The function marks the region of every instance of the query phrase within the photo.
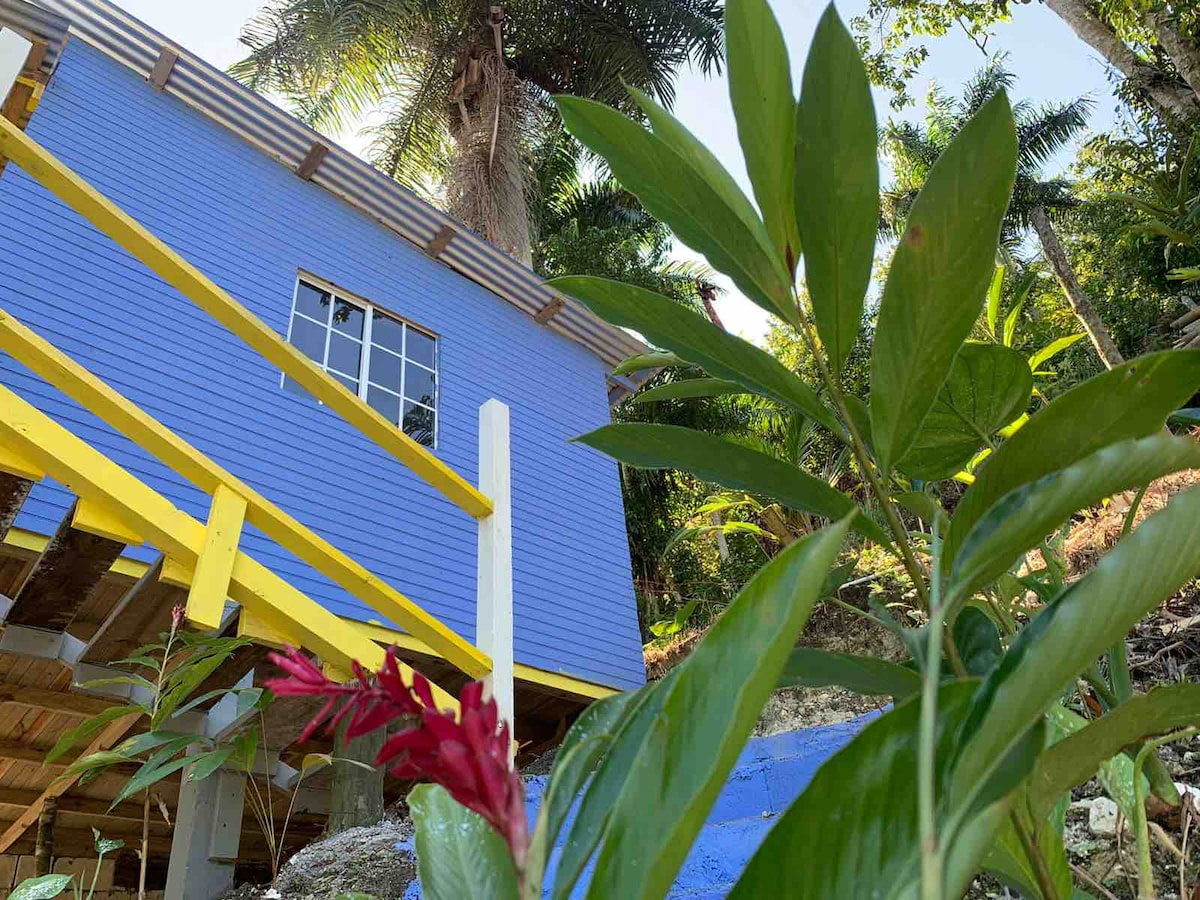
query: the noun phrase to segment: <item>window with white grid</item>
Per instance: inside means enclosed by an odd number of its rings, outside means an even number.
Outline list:
[[[337,290],[302,276],[297,283],[288,335],[288,340],[362,399],[420,443],[435,448],[437,439],[437,418],[438,348],[435,336],[364,301],[341,295]],[[302,387],[284,375],[283,389],[302,396],[310,396]]]

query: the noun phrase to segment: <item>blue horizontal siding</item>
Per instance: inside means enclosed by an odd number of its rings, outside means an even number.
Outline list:
[[[511,407],[516,658],[522,663],[619,687],[637,686],[644,678],[617,473],[613,462],[569,439],[608,421],[603,362],[585,349],[541,326],[493,294],[428,258],[407,242],[269,158],[80,41],[72,41],[30,125],[29,133],[282,334],[286,332],[297,271],[308,270],[440,334],[439,457],[473,480],[478,465],[478,407],[493,396]],[[327,409],[280,390],[279,372],[11,164],[0,181],[0,305],[258,490],[459,631],[474,639],[476,523]],[[207,517],[208,497],[6,356],[0,359],[0,380],[198,518]],[[242,542],[248,552],[334,612],[363,622],[381,618],[252,528]],[[49,483],[37,486],[16,524],[42,532],[54,530],[71,498],[62,487]]]

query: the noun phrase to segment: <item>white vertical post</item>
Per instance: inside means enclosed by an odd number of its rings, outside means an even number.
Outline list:
[[[32,45],[30,41],[10,29],[0,28],[0,106],[4,103],[16,80],[24,68]]]
[[[496,699],[501,719],[509,722],[511,735],[514,722],[512,537],[509,408],[496,399],[490,399],[480,409],[479,490],[492,501],[493,513],[478,521],[478,577],[476,645],[492,658],[493,668],[486,681],[492,696]]]

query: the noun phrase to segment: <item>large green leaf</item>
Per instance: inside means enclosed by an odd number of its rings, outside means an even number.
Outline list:
[[[747,341],[730,334],[674,301],[650,291],[608,279],[588,276],[569,276],[551,280],[550,284],[562,292],[576,297],[600,317],[614,324],[637,331],[653,344],[666,348],[686,360],[703,368],[710,376],[734,381],[757,393],[800,411],[838,436],[842,434],[841,426],[809,386],[772,356]]]
[[[1122,440],[1150,435],[1162,429],[1167,416],[1193,394],[1200,384],[1200,350],[1181,350],[1146,355],[1097,376],[1069,390],[1034,415],[980,466],[976,479],[957,506],[943,545],[943,561],[948,569],[960,545],[977,521],[1002,497],[1017,488],[1065,468],[1104,447]]]
[[[897,465],[898,469],[913,477],[931,481],[949,477],[959,471],[998,432],[1025,411],[1029,404],[1033,387],[1033,376],[1023,357],[1015,351],[998,344],[965,344],[954,360],[948,377],[938,394],[937,401],[927,415],[913,445]]]
[[[1142,438],[1112,444],[1059,471],[1020,487],[1001,498],[974,526],[966,536],[956,557],[951,578],[951,594],[964,598],[1006,571],[1026,552],[1037,545],[1076,511],[1089,507],[1118,492],[1140,487],[1166,474],[1190,468],[1200,468],[1200,444],[1189,438],[1178,438],[1161,433]]]
[[[809,785],[778,820],[730,893],[729,900],[787,897],[791,900],[839,898],[898,898],[917,876],[920,841],[917,799],[917,741],[920,700],[915,696],[873,722],[819,768]],[[938,695],[938,760],[946,761],[957,729],[968,709],[976,682],[958,682],[943,686]]]
[[[126,783],[114,798],[109,809],[114,808],[122,802],[183,768],[193,760],[187,756],[183,756],[160,764],[151,764],[150,760],[140,768]]]
[[[860,694],[870,696],[887,695],[899,702],[921,690],[921,676],[913,670],[879,658],[849,654],[834,653],[812,648],[795,648],[791,653],[779,681],[779,687],[816,687],[839,686]]]
[[[594,776],[583,791],[576,814],[564,840],[551,897],[555,900],[567,900],[601,838],[653,724],[659,716],[666,697],[681,668],[677,667],[656,683],[648,685],[634,694],[629,705],[616,723],[609,748],[605,753]]]
[[[979,690],[962,734],[966,745],[956,771],[956,785],[976,785],[1061,695],[1065,688],[1106,649],[1123,638],[1132,625],[1200,572],[1200,557],[1194,552],[1200,537],[1200,487],[1180,494],[1121,541],[1087,575],[1067,588],[1021,632]]]
[[[987,293],[985,306],[986,314],[987,329],[990,334],[995,335],[997,322],[1003,290],[1004,277],[1006,268],[1003,264],[999,264],[995,268]]]
[[[906,228],[893,257],[878,316],[871,368],[871,405],[875,451],[885,471],[909,450],[949,373],[954,358],[976,320],[992,275],[1001,224],[1011,196],[1016,164],[1016,132],[1008,99],[1001,91],[972,118],[936,162],[907,219]]]
[[[633,398],[634,402],[641,403],[659,402],[667,400],[717,397],[721,396],[750,393],[745,387],[736,382],[714,378],[695,378],[671,382],[640,392]]]
[[[1036,371],[1041,365],[1086,336],[1084,331],[1057,339],[1030,356],[1028,364],[1031,371]]]
[[[795,162],[795,106],[787,48],[781,30],[766,0],[728,0],[724,9],[729,91],[747,171],[770,238],[789,269],[794,267],[800,250],[795,218],[790,200]]]
[[[968,605],[957,617],[952,631],[956,647],[967,670],[971,675],[984,676],[993,668],[1004,654],[998,629],[989,617],[981,609]]]
[[[624,692],[600,700],[588,707],[571,727],[558,751],[550,780],[543,795],[526,865],[526,880],[531,888],[540,886],[550,848],[554,845],[566,819],[572,803],[607,752],[631,709],[636,708],[638,692]]]
[[[10,900],[49,900],[60,895],[70,886],[73,876],[66,874],[50,874],[22,881],[9,896]]]
[[[476,813],[459,805],[441,785],[423,784],[411,789],[408,801],[416,831],[415,840],[422,897],[426,900],[517,900],[517,879],[511,856],[503,840],[495,830]]]
[[[739,755],[817,599],[826,576],[845,538],[848,522],[844,520],[791,544],[758,572],[682,664],[613,811],[587,897],[632,900],[665,896]]]
[[[677,121],[646,98],[638,98],[656,130],[653,134],[637,123],[601,103],[576,97],[560,96],[555,98],[565,125],[576,138],[606,160],[617,181],[637,196],[649,213],[666,224],[683,243],[705,256],[712,266],[730,277],[746,296],[770,312],[793,320],[790,280],[766,230],[745,197],[738,192],[735,197],[721,187],[729,177],[706,149]]]
[[[47,754],[45,760],[47,764],[53,762],[75,746],[88,740],[100,732],[106,725],[128,714],[138,707],[128,707],[116,706],[104,710],[83,722],[75,728],[63,734]]]
[[[1011,819],[1003,824],[983,862],[984,868],[1007,886],[1019,892],[1021,897],[1030,900],[1069,900],[1072,896],[1073,879],[1061,832],[1054,824],[1040,819],[1035,821],[1019,803],[1015,814],[1029,835],[1033,837],[1054,890],[1050,896],[1041,888],[1034,864],[1026,853],[1024,844]],[[1021,799],[1026,800],[1023,791]]]
[[[656,351],[640,354],[636,354],[625,359],[612,370],[612,375],[617,376],[626,375],[645,370],[686,365],[686,361],[681,359],[673,353]]]
[[[1134,697],[1050,747],[1039,760],[1030,780],[1030,792],[1039,811],[1044,811],[1046,802],[1091,778],[1105,761],[1120,754],[1124,748],[1139,741],[1200,722],[1200,684],[1177,684],[1156,688],[1147,694]]]
[[[791,508],[835,519],[857,512],[852,526],[877,543],[888,544],[887,535],[876,523],[860,511],[851,499],[822,480],[787,462],[713,435],[679,426],[638,423],[626,423],[605,426],[575,439],[628,465],[645,468],[682,470],[727,488],[766,496]]]
[[[879,182],[876,123],[868,76],[856,45],[830,3],[819,21],[805,68],[800,100],[796,112],[796,141],[795,215],[803,247],[806,282],[816,327],[835,373],[839,371],[857,338],[861,323],[863,303],[870,278],[879,219]]]

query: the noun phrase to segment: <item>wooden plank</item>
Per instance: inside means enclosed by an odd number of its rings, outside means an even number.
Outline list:
[[[10,682],[0,682],[0,704],[14,704],[47,711],[87,717],[94,716],[105,710],[121,704],[116,700],[106,700],[81,694],[48,690]]]
[[[186,597],[185,590],[159,581],[162,564],[161,557],[130,589],[114,608],[89,643],[82,657],[82,662],[107,663],[130,656],[137,648],[154,639],[160,633],[169,629],[172,609],[175,605],[183,603]]]
[[[0,471],[0,541],[7,535],[32,487],[34,482]]]
[[[21,625],[64,632],[78,610],[99,588],[102,578],[120,555],[124,544],[78,530],[71,525],[74,510],[70,510],[35,565],[29,576],[18,592],[6,620],[7,624]]]
[[[276,327],[266,324],[148,230],[96,190],[90,184],[11,123],[0,118],[0,151],[91,223],[297,383],[475,519],[491,514],[490,500],[430,450],[414,440],[281,337]]]
[[[148,82],[158,90],[164,90],[176,63],[179,58],[179,52],[172,47],[164,46],[161,50],[151,71],[148,76]]]
[[[143,807],[141,802],[124,802],[110,809],[110,804],[107,800],[77,797],[61,797],[57,799],[58,812],[86,816],[100,816],[129,821],[141,822],[143,818]],[[0,806],[25,808],[39,801],[39,791],[5,788],[0,788]],[[152,818],[161,821],[161,816],[156,815]]]
[[[0,740],[0,761],[26,762],[50,769],[59,769],[67,767],[79,758],[79,751],[69,751],[51,763],[46,763],[45,758],[50,749],[50,746],[35,746],[11,740]],[[114,774],[131,775],[140,767],[137,762],[110,767],[107,771]]]
[[[449,224],[442,226],[426,246],[425,251],[431,258],[437,259],[454,238],[457,234],[457,230]]]
[[[311,146],[309,150],[296,169],[297,176],[306,181],[311,179],[331,149],[322,142],[316,141]]]
[[[73,787],[82,773],[58,778],[47,788],[40,795],[0,837],[0,853],[6,852],[25,832],[37,819],[44,804],[49,800],[59,798]],[[119,718],[108,724],[83,752],[84,756],[113,747],[118,742],[134,727],[142,715],[140,711]]]
[[[229,590],[230,581],[247,508],[247,500],[225,484],[218,486],[212,498],[210,512],[206,525],[204,545],[196,565],[188,595],[186,608],[188,620],[198,628],[215,629],[220,627]]]
[[[89,501],[79,500],[75,505],[71,525],[77,530],[128,545],[141,546],[145,539],[104,508]]]
[[[543,325],[548,323],[562,310],[565,305],[565,300],[561,297],[556,297],[551,300],[540,310],[534,316],[535,321]]]

